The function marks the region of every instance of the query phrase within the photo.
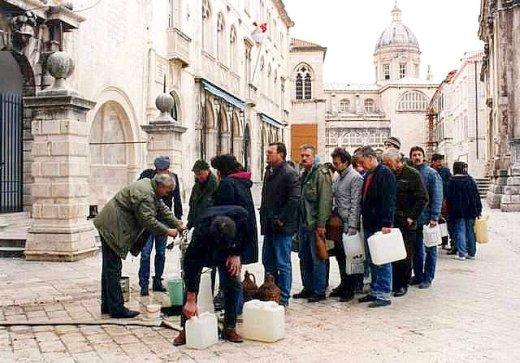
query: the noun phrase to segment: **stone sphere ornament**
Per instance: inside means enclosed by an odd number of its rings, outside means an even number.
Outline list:
[[[163,94],[158,95],[155,102],[157,109],[162,113],[170,113],[174,106],[174,99],[171,95],[167,93],[163,93]]]
[[[53,90],[66,90],[67,88],[65,80],[71,76],[74,70],[74,64],[70,56],[66,52],[62,51],[57,51],[49,56],[46,63],[46,67],[50,74],[55,79],[54,83],[51,88]]]

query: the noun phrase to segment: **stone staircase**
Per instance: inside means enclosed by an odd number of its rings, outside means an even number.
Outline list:
[[[30,216],[28,212],[20,212],[22,213],[0,214],[0,257],[24,257],[24,253],[28,227],[30,222]]]
[[[489,178],[476,178],[475,181],[476,181],[480,196],[482,197],[480,198],[486,198],[488,190],[490,189],[491,181]]]

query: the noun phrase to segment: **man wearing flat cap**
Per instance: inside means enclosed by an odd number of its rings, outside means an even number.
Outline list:
[[[153,291],[158,291],[165,292],[166,290],[162,283],[162,275],[164,271],[165,261],[165,255],[167,240],[167,236],[163,235],[151,235],[141,251],[141,257],[139,273],[139,282],[141,290],[141,296],[145,296],[149,295],[148,289],[150,274],[150,261],[151,253],[155,240],[155,255],[154,268],[155,274],[153,278],[153,283],[152,287]],[[172,210],[172,205],[175,217],[180,220],[183,214],[179,182],[177,175],[169,170],[170,166],[170,160],[168,156],[159,156],[154,161],[155,169],[146,169],[140,175],[139,180],[146,178],[153,179],[158,174],[167,174],[171,175],[175,185],[171,192],[164,196],[162,200],[169,209]]]

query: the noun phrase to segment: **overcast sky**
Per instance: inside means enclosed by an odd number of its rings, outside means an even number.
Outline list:
[[[325,61],[324,78],[326,82],[372,83],[374,79],[373,54],[375,45],[381,33],[391,22],[391,12],[395,0],[284,0],[289,14],[296,24],[291,30],[291,36],[315,42],[328,48]],[[478,38],[478,19],[481,0],[398,0],[398,5],[402,11],[402,22],[413,31],[419,42],[421,53],[421,77],[425,76],[428,63],[432,66],[432,71],[435,81],[441,81],[449,71],[458,67],[459,61],[465,52],[483,49],[483,44]]]

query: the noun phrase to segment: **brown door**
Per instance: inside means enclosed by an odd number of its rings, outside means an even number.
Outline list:
[[[317,124],[296,124],[291,126],[291,158],[295,163],[299,163],[300,157],[299,149],[301,145],[306,144],[310,144],[317,148]]]

